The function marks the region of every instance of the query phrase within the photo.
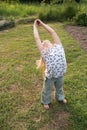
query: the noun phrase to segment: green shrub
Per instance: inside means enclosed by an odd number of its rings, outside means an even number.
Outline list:
[[[58,7],[54,8],[48,7],[49,8],[45,8],[45,11],[43,8],[41,12],[40,10],[39,17],[40,19],[50,21],[50,20],[61,21],[61,17],[60,19],[61,15],[61,12],[59,12]]]
[[[76,14],[78,10],[73,6],[67,6],[61,5],[63,6],[55,6],[51,7],[53,6],[46,7],[42,7],[42,11],[40,11],[39,16],[40,19],[45,20],[52,20],[61,21],[65,21],[69,19],[72,19]]]
[[[87,26],[87,14],[85,13],[81,13],[77,15],[75,19],[77,25]]]
[[[39,4],[35,5],[37,4],[33,5],[35,4],[28,4],[14,3],[16,4],[11,3],[11,4],[4,2],[0,2],[0,19],[4,19],[5,18],[6,19],[12,17],[14,18],[12,19],[15,19],[29,16],[34,15],[35,15],[39,12],[41,7],[40,6]]]
[[[67,7],[66,7],[62,15],[62,16],[64,20],[71,19],[75,16],[78,11],[74,6],[69,6]]]

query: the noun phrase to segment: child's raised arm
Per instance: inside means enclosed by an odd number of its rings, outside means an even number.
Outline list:
[[[53,39],[56,44],[58,43],[62,43],[61,42],[57,34],[51,27],[44,23],[40,20],[39,19],[37,20],[39,25],[46,29],[51,35]]]
[[[37,28],[38,24],[37,20],[35,20],[33,28],[34,28],[34,37],[38,48],[40,52],[42,51],[43,47],[41,43],[41,41],[39,36],[38,29]]]

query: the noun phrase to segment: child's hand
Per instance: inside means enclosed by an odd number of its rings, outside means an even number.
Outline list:
[[[38,26],[42,25],[41,24],[41,22],[38,18],[36,21]]]
[[[35,22],[35,23],[37,26],[41,26],[41,20],[40,19],[36,19]]]

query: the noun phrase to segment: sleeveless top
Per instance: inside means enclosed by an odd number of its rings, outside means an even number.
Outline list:
[[[46,65],[45,76],[46,77],[50,79],[51,78],[57,78],[63,76],[66,72],[66,71],[67,66],[66,61],[64,49],[62,45],[63,44],[57,44],[51,48],[48,49],[48,52],[46,52],[45,48],[41,53],[43,59]]]

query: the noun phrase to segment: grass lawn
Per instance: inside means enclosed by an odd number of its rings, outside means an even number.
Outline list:
[[[40,56],[39,52],[36,46],[33,35],[33,24],[24,25],[20,25],[12,29],[7,30],[3,31],[0,32],[0,130],[56,130],[86,130],[87,126],[87,53],[80,47],[79,43],[74,40],[64,29],[64,26],[60,23],[49,23],[50,26],[53,27],[60,37],[65,49],[67,61],[68,66],[67,71],[65,78],[65,82],[64,87],[66,97],[68,101],[68,104],[66,105],[59,104],[53,97],[52,100],[52,105],[49,111],[44,110],[44,109],[40,102],[40,98],[41,94],[43,79],[40,71],[36,69],[36,60],[38,60]],[[47,37],[51,39],[49,35],[50,34],[45,33],[45,35],[42,34],[46,31],[40,29],[41,37],[43,39]]]

